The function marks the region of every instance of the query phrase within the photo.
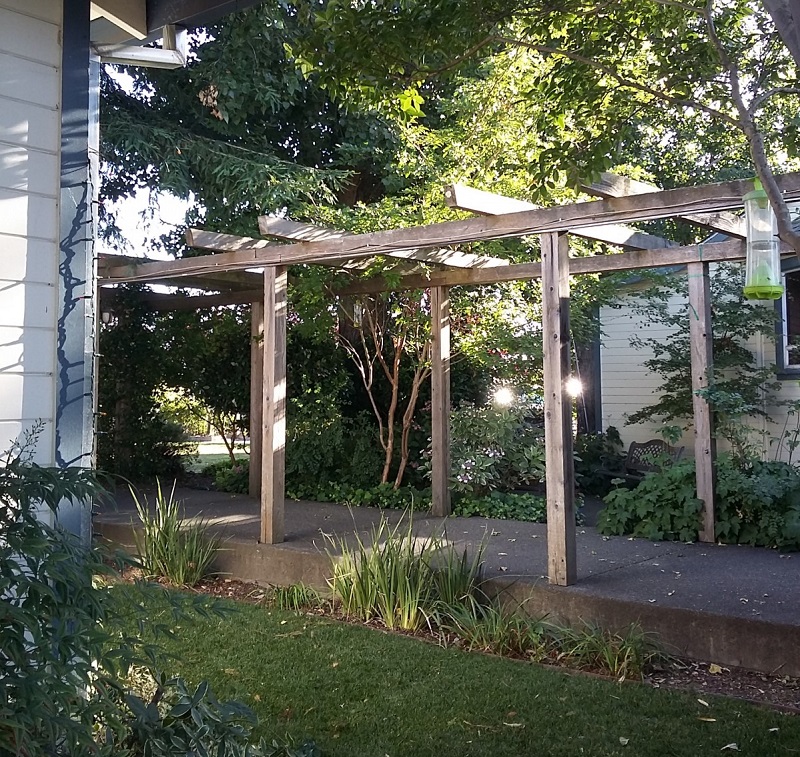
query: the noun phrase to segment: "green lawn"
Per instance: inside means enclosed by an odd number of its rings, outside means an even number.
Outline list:
[[[222,442],[200,442],[198,445],[197,457],[190,458],[186,465],[187,470],[194,472],[199,472],[207,465],[229,459],[229,455],[225,446]],[[236,448],[235,455],[237,459],[246,459],[249,457],[241,448]]]
[[[326,755],[386,757],[489,755],[493,757],[535,755],[546,757],[574,755],[647,757],[715,755],[733,753],[762,757],[795,754],[800,750],[800,718],[728,700],[705,697],[708,707],[698,701],[698,695],[653,689],[640,684],[619,684],[509,660],[442,648],[413,639],[332,621],[243,605],[229,618],[200,619],[179,626],[169,648],[183,657],[169,668],[195,683],[208,678],[219,697],[236,698],[250,705],[261,718],[264,735],[313,736]],[[163,610],[144,607],[149,622],[157,622]],[[735,743],[740,751],[722,749]]]

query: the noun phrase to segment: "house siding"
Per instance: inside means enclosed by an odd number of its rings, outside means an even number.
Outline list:
[[[601,350],[603,429],[613,426],[618,428],[625,444],[659,437],[660,423],[626,424],[627,417],[657,400],[662,379],[648,370],[643,363],[653,355],[651,350],[634,348],[630,341],[632,334],[644,339],[652,337],[662,339],[669,336],[669,330],[646,322],[636,311],[635,301],[641,287],[631,287],[618,308],[605,307],[601,309],[602,341]],[[792,460],[800,463],[800,446],[795,453],[784,440],[785,434],[795,429],[800,443],[800,414],[788,414],[786,404],[790,402],[800,402],[800,379],[780,380],[773,404],[764,404],[761,408],[769,418],[754,416],[746,421],[753,431],[752,442],[765,459]],[[776,347],[774,339],[761,335],[754,335],[746,344],[753,353],[758,367],[769,366],[776,364]],[[681,443],[686,447],[686,456],[693,456],[693,436],[691,426],[683,435]],[[686,301],[674,295],[669,301],[669,307],[674,312],[678,311]],[[719,440],[718,451],[726,451],[729,447],[725,440]],[[752,307],[773,307],[772,303],[753,303]]]
[[[57,0],[0,0],[0,185],[0,448],[4,449],[40,420],[44,426],[33,453],[36,460],[43,464],[54,464],[54,426],[56,385],[55,344],[56,338],[60,172],[61,28],[62,4]]]
[[[602,307],[600,314],[601,329],[601,359],[602,415],[603,431],[612,426],[617,428],[626,447],[633,441],[642,442],[655,438],[661,438],[659,432],[663,424],[652,422],[627,425],[628,417],[644,407],[657,401],[663,379],[646,368],[643,363],[654,355],[650,348],[635,349],[631,344],[631,337],[635,335],[642,339],[666,339],[670,334],[670,329],[647,322],[635,309],[635,299],[641,288],[632,288],[620,307]],[[681,308],[680,298],[674,297],[667,303],[671,311],[676,312]],[[691,434],[684,434],[683,445],[691,444]]]

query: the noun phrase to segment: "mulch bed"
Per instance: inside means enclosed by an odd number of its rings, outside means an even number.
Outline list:
[[[698,701],[703,702],[703,695],[719,695],[741,699],[758,705],[767,706],[800,715],[800,679],[784,676],[759,673],[736,668],[723,667],[713,664],[677,658],[668,665],[651,672],[644,681],[653,687],[689,690],[699,694]],[[222,578],[207,578],[195,587],[194,591],[215,597],[253,604],[262,604],[269,595],[269,590],[257,584]]]

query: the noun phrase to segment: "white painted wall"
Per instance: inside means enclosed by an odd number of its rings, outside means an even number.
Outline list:
[[[604,430],[613,425],[618,429],[626,447],[633,441],[640,442],[661,437],[659,433],[660,424],[654,423],[626,424],[628,416],[657,400],[661,377],[648,371],[642,363],[654,355],[650,349],[635,349],[631,346],[630,337],[635,334],[644,339],[651,338],[661,339],[669,336],[669,329],[645,322],[628,303],[618,308],[601,307],[600,318],[602,331],[601,348],[602,421]],[[676,297],[668,304],[673,311],[680,309],[680,299]],[[632,301],[643,287],[631,287],[629,296]],[[689,444],[690,436],[686,435],[683,445]]]
[[[5,450],[14,439],[40,419],[46,424],[35,451],[35,459],[42,464],[54,464],[54,444],[53,429],[55,397],[58,241],[60,180],[61,0],[0,0],[0,450]]]
[[[642,442],[652,438],[660,438],[658,424],[653,423],[625,425],[628,416],[655,401],[662,378],[649,372],[643,362],[653,355],[651,351],[634,349],[630,342],[631,335],[636,334],[643,338],[663,338],[669,335],[668,330],[648,323],[635,313],[633,305],[637,294],[643,287],[631,286],[621,308],[602,307],[600,315],[603,332],[601,344],[602,417],[604,430],[609,426],[616,426],[626,446],[633,441]],[[784,402],[800,400],[800,380],[781,380],[775,404],[763,408],[771,418],[771,422],[756,417],[749,422],[756,432],[753,439],[762,449],[765,459],[790,459],[790,450],[779,441],[786,430],[800,429],[800,414],[788,416]],[[748,341],[748,346],[753,352],[759,366],[776,364],[775,342],[771,339],[757,334]],[[690,427],[680,443],[686,447],[685,456],[693,456],[693,435]],[[674,313],[681,307],[681,298],[673,297],[668,304]],[[800,447],[793,455],[793,462],[800,463]],[[718,445],[721,452],[727,448],[724,440]],[[772,304],[754,304],[753,307],[772,307]]]

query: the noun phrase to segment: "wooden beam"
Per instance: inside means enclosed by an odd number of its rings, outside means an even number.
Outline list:
[[[571,399],[565,388],[570,362],[569,337],[569,272],[568,237],[564,234],[541,234],[542,264],[545,438],[547,518],[548,574],[550,583],[563,586],[571,585],[577,580],[574,496],[575,485],[573,453]]]
[[[285,267],[267,267],[264,273],[263,407],[261,502],[261,542],[269,545],[284,542],[286,411],[286,336],[287,314],[287,273]]]
[[[570,259],[570,275],[634,270],[687,264],[694,261],[719,262],[736,262],[745,260],[745,243],[738,240],[696,245],[658,250],[627,251],[623,253]],[[388,282],[381,277],[360,280],[336,290],[337,294],[345,295],[364,294],[425,288],[431,286],[488,285],[518,280],[535,279],[541,276],[541,263],[522,263],[500,269],[445,271],[435,271],[424,275],[414,274]],[[785,243],[780,250],[787,255],[794,254]]]
[[[663,191],[657,186],[617,175],[612,173],[604,172],[598,181],[583,185],[582,188],[590,194],[601,197],[610,198],[659,192]],[[728,212],[699,212],[678,216],[683,220],[688,221],[709,229],[742,239],[746,238],[745,222],[743,218]]]
[[[262,290],[261,275],[243,270],[227,272],[223,270],[209,273],[203,276],[194,276],[190,280],[184,277],[176,276],[172,278],[167,277],[159,280],[162,285],[213,291],[217,292],[253,290]],[[98,263],[98,277],[101,284],[106,282],[110,270],[120,271],[121,267],[133,272],[139,265],[146,264],[168,262],[133,256],[105,254],[101,253]]]
[[[158,312],[189,311],[208,308],[250,303],[263,300],[263,288],[258,290],[225,292],[220,294],[187,295],[147,291],[136,294],[137,299],[147,305],[148,309]],[[117,290],[113,288],[99,287],[101,305],[107,305],[113,308],[118,299]]]
[[[450,487],[450,313],[449,289],[445,287],[431,287],[431,326],[432,336],[431,359],[431,392],[432,494],[432,516],[445,517],[451,513]]]
[[[688,265],[690,340],[694,425],[697,496],[703,503],[702,526],[699,536],[701,541],[714,543],[715,537],[714,493],[715,489],[714,468],[716,454],[712,422],[712,413],[707,399],[698,395],[698,391],[708,389],[710,373],[713,365],[713,342],[709,274],[708,263],[696,262]]]
[[[262,300],[252,302],[251,311],[250,376],[250,420],[249,424],[250,438],[249,496],[260,499],[261,493],[262,467],[262,452],[264,383],[263,379],[264,355],[264,290],[262,290]]]
[[[389,257],[462,268],[504,266],[509,264],[507,260],[494,257],[478,255],[447,249],[410,249],[388,253]],[[269,216],[259,216],[259,227],[262,234],[290,241],[321,241],[355,236],[351,233],[329,229],[311,224],[297,222],[286,219]],[[319,261],[330,264],[331,259]],[[346,258],[337,260],[341,262],[347,262]]]
[[[451,207],[483,215],[498,215],[536,209],[538,206],[528,202],[476,189],[460,184],[453,184],[445,187],[444,194],[446,204]],[[642,232],[632,227],[621,224],[615,225],[603,225],[570,229],[570,234],[587,239],[632,249],[658,249],[678,245],[671,241],[660,237]]]
[[[571,228],[635,220],[643,221],[698,212],[709,212],[740,207],[743,195],[750,189],[751,181],[730,182],[540,209],[489,217],[480,217],[414,228],[394,229],[317,242],[302,242],[285,246],[279,257],[267,250],[254,249],[162,263],[144,264],[132,270],[111,271],[107,281],[144,281],[161,279],[176,275],[194,275],[210,272],[316,260],[326,257],[368,256],[417,247],[434,247],[549,232],[567,231]],[[800,198],[800,173],[777,176],[777,182],[786,199]],[[481,270],[491,272],[512,266]]]

